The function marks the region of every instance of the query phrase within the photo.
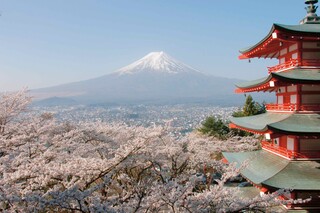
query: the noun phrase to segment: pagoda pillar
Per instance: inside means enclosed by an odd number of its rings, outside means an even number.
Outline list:
[[[301,91],[302,91],[301,86],[302,88],[301,84],[297,84],[297,99],[296,103],[297,107],[296,105],[296,110],[299,111],[301,110],[301,94],[302,96]]]
[[[302,51],[302,41],[298,41],[298,59],[297,57],[298,61],[298,66],[303,66]]]

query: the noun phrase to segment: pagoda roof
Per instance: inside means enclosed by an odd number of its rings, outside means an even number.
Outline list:
[[[318,23],[314,23],[310,24],[310,23],[308,24],[290,25],[278,24],[274,24],[274,28],[283,31],[287,31],[299,33],[306,33],[309,35],[310,33],[319,36],[320,32],[320,24]]]
[[[320,114],[292,114],[292,115],[285,119],[274,123],[268,124],[268,128],[274,131],[280,130],[281,132],[292,133],[298,133],[305,134],[303,133],[310,134],[319,134],[320,132]]]
[[[242,168],[241,174],[252,182],[257,185],[265,185],[280,189],[281,188],[299,190],[320,190],[320,161],[292,161],[288,160],[264,150],[257,150],[259,151],[236,153],[223,153],[224,157],[230,162],[237,162],[236,166],[239,168],[246,160],[249,160],[249,165],[243,169]]]
[[[263,84],[267,83],[272,79],[272,75],[269,75],[269,76],[261,78],[254,80],[241,82],[236,84],[237,87],[243,89],[247,89],[259,86]]]
[[[288,82],[293,83],[297,82],[298,83],[320,83],[320,69],[307,69],[295,68],[287,71],[271,73],[272,76],[277,79]]]
[[[254,45],[240,50],[241,55],[238,57],[241,59],[256,57],[262,57],[262,55],[267,58],[277,58],[279,55],[275,52],[268,56],[263,54],[267,54],[266,53],[265,49],[269,46],[270,51],[273,52],[272,50],[279,51],[279,46],[280,42],[285,42],[291,39],[298,39],[293,36],[298,36],[301,40],[301,36],[314,37],[320,37],[320,25],[317,21],[316,23],[308,23],[296,25],[287,25],[274,23],[271,29],[267,35],[260,41]],[[287,36],[282,38],[272,37],[274,32],[282,32],[291,35],[290,37]],[[257,53],[253,53],[255,50]]]
[[[270,131],[275,132],[284,132],[289,134],[298,135],[311,135],[320,133],[320,114],[305,114],[287,113],[268,112],[254,116],[240,117],[232,117],[231,120],[233,127],[245,130],[256,133],[261,133],[259,134],[270,132]]]
[[[269,88],[269,84],[266,84],[272,80],[279,80],[282,82],[294,83],[298,83],[311,84],[320,83],[320,69],[310,69],[294,68],[289,70],[280,72],[273,72],[269,74],[269,76],[255,80],[238,83],[235,85],[241,90],[235,90],[238,92],[248,92],[246,91],[252,89],[257,88],[254,90],[259,90],[259,87],[263,85],[267,85],[265,87]]]

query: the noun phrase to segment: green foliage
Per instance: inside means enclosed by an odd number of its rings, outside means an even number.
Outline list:
[[[256,115],[261,114],[266,112],[266,110],[264,104],[259,104],[259,103],[254,101],[251,95],[248,95],[246,99],[245,103],[241,111],[238,111],[234,112],[232,116],[235,117],[242,117]]]
[[[204,134],[208,134],[207,135],[216,137],[220,139],[226,139],[228,134],[230,131],[230,130],[226,124],[220,119],[218,119],[213,116],[208,116],[204,122],[202,122],[202,127],[198,129],[198,131]]]
[[[254,101],[251,95],[248,95],[246,99],[245,103],[242,109],[242,110],[234,112],[232,115],[234,117],[242,117],[256,115],[261,114],[266,112],[266,110],[264,104],[259,104],[259,103]],[[233,135],[244,136],[249,136],[254,134],[245,131],[236,129],[232,129],[231,131]]]
[[[248,132],[236,129],[229,129],[228,124],[228,122],[224,122],[223,120],[216,118],[214,116],[210,116],[206,118],[206,119],[202,124],[201,128],[197,130],[203,134],[207,134],[207,135],[216,137],[223,140],[227,139],[230,135],[235,135],[244,137],[245,136],[250,136],[254,134]],[[242,110],[237,111],[232,114],[233,117],[242,117],[260,114],[266,112],[264,105],[254,101],[251,95],[248,95]]]

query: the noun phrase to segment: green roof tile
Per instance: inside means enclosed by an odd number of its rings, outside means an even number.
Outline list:
[[[302,33],[310,33],[319,34],[320,36],[320,24],[318,23],[316,24],[308,24],[290,25],[278,24],[274,24],[274,28],[277,29],[281,29],[287,31],[297,32]]]
[[[289,161],[280,157],[276,155],[270,154],[262,149],[258,151],[249,152],[235,153],[223,153],[224,157],[230,162],[236,162],[238,169],[247,159],[249,164],[246,168],[241,171],[241,174],[251,181],[256,184],[260,184],[271,177],[275,175],[282,170],[288,165]]]
[[[229,162],[236,162],[238,167],[246,160],[249,160],[249,165],[241,171],[242,175],[254,183],[258,185],[264,185],[271,186],[277,188],[282,188],[298,190],[320,190],[320,161],[290,161],[269,152],[262,150],[258,150],[260,151],[237,153],[222,153]]]
[[[300,83],[312,83],[319,82],[320,80],[320,69],[306,69],[297,68],[290,70],[281,72],[273,73],[272,72],[272,76],[278,79],[283,80],[294,82],[297,81]]]
[[[310,134],[314,133],[315,134],[319,134],[320,132],[320,114],[292,114],[291,116],[285,119],[275,123],[272,123],[268,125],[269,129],[275,130],[279,130],[284,131],[290,133],[303,133]]]
[[[271,80],[271,75],[268,76],[263,78],[262,78],[250,81],[241,82],[236,84],[237,87],[240,88],[249,88],[264,84],[265,83],[266,83]]]
[[[283,170],[267,180],[263,182],[263,184],[278,188],[294,189],[299,190],[320,190],[320,161],[291,161]]]
[[[258,131],[264,131],[268,130],[267,125],[281,121],[291,116],[293,114],[285,113],[274,113],[268,112],[266,113],[265,113],[253,116],[243,117],[233,117],[230,119],[232,123],[245,128]]]
[[[235,117],[231,118],[231,122],[236,125],[250,130],[261,131],[261,132],[265,131],[269,129],[274,131],[278,131],[290,133],[295,133],[316,134],[320,134],[320,114],[300,114],[284,113],[269,112],[258,115],[245,117]]]
[[[246,88],[250,88],[264,84],[268,82],[273,78],[279,79],[280,80],[284,82],[297,83],[320,83],[320,69],[307,69],[295,68],[290,70],[281,72],[273,73],[266,77],[255,80],[238,83],[235,85],[239,88],[245,89]]]

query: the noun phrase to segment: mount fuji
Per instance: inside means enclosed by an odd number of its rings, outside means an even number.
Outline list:
[[[115,72],[121,75],[126,74],[131,74],[147,72],[154,73],[165,73],[169,74],[190,73],[200,73],[200,72],[185,64],[176,60],[172,57],[165,53],[166,52],[160,51],[162,52],[152,52],[145,56],[139,60],[127,66],[122,68]]]
[[[31,92],[33,96],[39,99],[59,100],[59,102],[72,99],[78,103],[92,104],[105,103],[169,103],[202,102],[213,102],[217,104],[236,104],[241,102],[238,96],[233,95],[234,87],[234,83],[238,80],[207,75],[177,60],[163,52],[152,52],[139,60],[112,73],[96,78],[52,87],[33,90]]]

